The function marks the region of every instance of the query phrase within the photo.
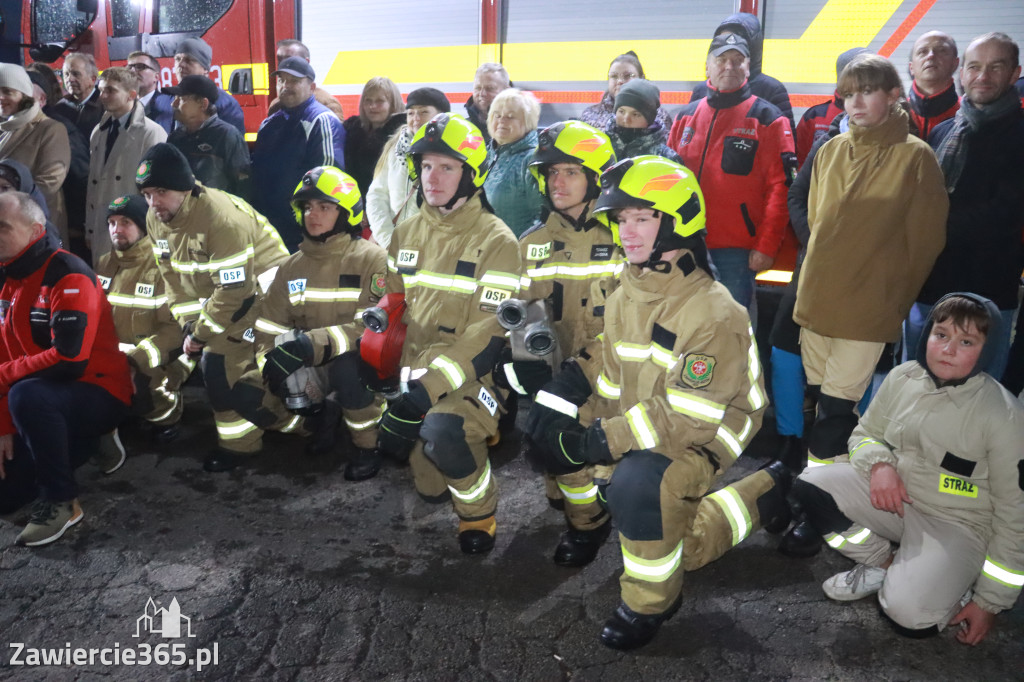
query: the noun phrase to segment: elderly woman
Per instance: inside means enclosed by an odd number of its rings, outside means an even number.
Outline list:
[[[644,70],[635,52],[629,50],[627,53],[617,56],[610,65],[608,75],[608,89],[604,94],[600,102],[585,109],[579,119],[600,130],[608,132],[615,123],[615,99],[623,85],[631,80],[645,78]],[[665,130],[670,130],[672,123],[672,119],[665,110],[659,107],[657,111],[657,120],[661,123]]]
[[[360,98],[358,115],[350,117],[343,122],[346,133],[344,150],[345,156],[345,170],[356,179],[361,193],[366,194],[373,179],[375,167],[387,141],[406,121],[404,113],[405,107],[397,84],[385,77],[374,77],[367,82]]]
[[[484,184],[486,196],[496,215],[504,221],[517,237],[533,225],[539,216],[543,199],[528,168],[538,140],[537,126],[540,112],[539,101],[530,93],[514,88],[503,90],[492,102],[488,115],[488,130],[492,138],[490,145],[490,157],[492,165]]]
[[[67,244],[65,207],[61,187],[68,172],[70,161],[70,150],[68,134],[63,125],[45,115],[35,100],[32,83],[24,68],[13,64],[0,64],[0,158],[9,158],[23,163],[29,170],[49,209],[50,220],[61,229],[63,242]]]
[[[389,246],[391,236],[397,224],[419,212],[415,195],[417,185],[409,177],[406,155],[415,132],[425,123],[441,112],[450,112],[450,104],[444,93],[434,88],[426,87],[411,91],[407,96],[406,113],[406,125],[387,142],[376,165],[373,180],[366,195],[366,213],[373,239],[385,249]]]
[[[656,85],[644,79],[634,79],[622,86],[615,98],[615,123],[608,131],[617,159],[622,159],[645,155],[658,155],[681,164],[679,155],[667,145],[668,130],[656,116],[660,106],[660,91]]]

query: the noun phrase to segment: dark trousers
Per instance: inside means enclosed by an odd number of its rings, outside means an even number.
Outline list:
[[[74,470],[96,453],[100,436],[113,430],[128,413],[128,407],[100,386],[79,381],[57,381],[31,377],[14,384],[8,395],[8,407],[16,429],[13,460],[5,462],[6,476],[0,483],[0,513],[10,513],[38,496],[49,501],[62,502],[77,498],[78,489],[74,479]]]

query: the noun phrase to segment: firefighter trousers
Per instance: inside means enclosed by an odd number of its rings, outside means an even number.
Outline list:
[[[498,498],[498,485],[488,458],[486,440],[497,431],[500,406],[504,404],[505,394],[492,386],[486,386],[478,381],[469,381],[460,388],[441,399],[428,411],[420,431],[420,438],[410,454],[410,464],[417,492],[426,500],[435,502],[446,499],[450,495],[455,513],[461,520],[472,521],[484,519],[495,514]]]
[[[715,560],[762,526],[756,500],[773,489],[776,483],[766,471],[758,471],[712,494],[706,494],[716,477],[714,465],[703,455],[692,451],[671,458],[649,450],[628,452],[618,463],[604,494],[620,535],[624,571],[620,579],[621,599],[631,610],[643,614],[661,614],[670,607],[681,592],[684,571],[697,569]]]
[[[987,541],[980,534],[960,524],[938,519],[918,511],[914,505],[904,505],[904,516],[877,509],[870,502],[870,482],[846,462],[805,470],[794,485],[793,494],[802,504],[816,530],[822,533],[827,543],[846,557],[869,566],[879,566],[893,555],[879,597],[880,606],[895,623],[909,630],[918,630],[937,626],[940,631],[961,608],[960,599],[978,578],[986,557]]]
[[[322,366],[313,369],[319,374],[320,385],[326,387],[326,400],[340,404],[343,419],[351,434],[353,443],[357,448],[370,449],[375,447],[377,439],[377,426],[383,409],[384,399],[367,389],[359,376],[360,359],[356,350],[337,357]],[[303,431],[303,417],[289,410],[282,399],[267,390],[260,370],[254,367],[242,377],[235,391],[239,398],[238,403],[239,412],[248,420],[263,429],[289,433]],[[334,428],[333,423],[325,428]]]
[[[252,343],[222,333],[206,345],[201,356],[200,363],[208,396],[213,409],[219,448],[239,454],[254,453],[261,449],[263,429],[242,416],[238,409],[240,398],[235,389],[244,375],[256,367]]]
[[[181,393],[181,387],[187,380],[197,362],[181,354],[165,366],[153,368],[145,366],[134,367],[133,377],[135,389],[132,405],[132,413],[158,426],[165,426],[178,423],[183,413],[184,403]]]

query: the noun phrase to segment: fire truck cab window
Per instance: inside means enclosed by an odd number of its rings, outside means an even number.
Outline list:
[[[33,2],[34,38],[35,42],[51,43],[62,42],[72,37],[79,21],[84,21],[84,14],[77,11],[77,0],[47,0],[43,2]]]
[[[233,0],[158,0],[157,22],[153,32],[160,33],[171,33],[201,31],[205,31],[217,21],[232,5]]]
[[[112,33],[113,37],[133,36],[139,34],[139,17],[142,4],[136,0],[111,0],[110,4],[113,30]]]

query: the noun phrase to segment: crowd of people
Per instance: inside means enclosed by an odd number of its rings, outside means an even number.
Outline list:
[[[277,45],[276,98],[249,154],[238,102],[209,79],[213,51],[200,37],[183,40],[174,58],[178,85],[159,89],[157,60],[140,51],[100,74],[88,53],[71,53],[63,64],[64,96],[49,67],[0,64],[0,514],[35,503],[17,544],[36,547],[55,541],[83,518],[74,470],[88,460],[111,474],[126,460],[117,427],[128,417],[147,424],[155,443],[170,443],[180,434],[183,384],[199,366],[216,425],[216,442],[202,464],[211,473],[243,466],[269,429],[304,436],[310,454],[332,452],[342,423],[352,437],[343,478],[369,480],[390,460],[409,465],[415,489],[425,501],[453,506],[461,552],[480,555],[495,547],[500,493],[487,453],[524,405],[523,454],[544,476],[548,504],[564,512],[566,528],[553,554],[556,565],[579,568],[593,561],[615,527],[622,553],[621,602],[600,631],[601,642],[618,650],[644,646],[680,607],[684,573],[714,561],[759,528],[783,535],[780,552],[809,558],[827,544],[857,564],[823,583],[825,595],[841,601],[877,595],[883,613],[904,636],[923,637],[957,625],[959,641],[977,645],[1024,588],[1024,405],[1024,339],[1014,339],[1024,255],[1024,121],[1018,45],[1003,33],[985,33],[960,52],[950,35],[932,30],[914,41],[908,93],[891,61],[859,47],[837,55],[835,96],[794,119],[784,85],[760,71],[764,36],[755,16],[738,13],[718,25],[706,55],[707,80],[680,111],[668,112],[634,52],[611,61],[607,93],[580,117],[538,129],[540,103],[498,64],[481,65],[463,118],[440,90],[424,86],[405,95],[385,76],[366,83],[357,114],[345,119],[336,100],[317,86],[308,48],[294,39]],[[790,225],[802,246],[796,272],[772,322],[770,391],[757,353],[755,273],[771,268]],[[756,435],[771,403],[782,447],[768,464],[723,488],[715,485]],[[533,348],[508,309],[551,332],[548,346]]]

